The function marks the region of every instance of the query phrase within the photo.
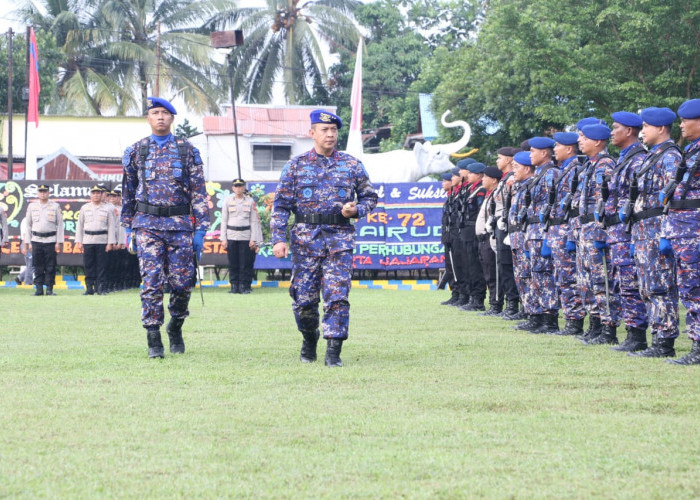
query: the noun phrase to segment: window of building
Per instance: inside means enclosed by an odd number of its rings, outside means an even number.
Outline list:
[[[253,147],[253,167],[255,171],[281,171],[285,164],[291,157],[291,145],[263,145],[255,144]]]

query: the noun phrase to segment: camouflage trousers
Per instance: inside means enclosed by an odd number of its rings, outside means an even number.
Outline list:
[[[641,296],[648,308],[647,310],[652,334],[657,334],[658,338],[676,338],[678,334],[679,313],[678,308],[678,290],[675,277],[676,269],[674,257],[661,255],[659,251],[659,237],[654,234],[635,238],[635,255],[640,285]]]
[[[352,269],[352,251],[347,251],[333,253],[328,253],[323,256],[313,256],[292,254],[293,272],[289,292],[293,300],[293,310],[298,329],[302,332],[310,332],[319,328],[319,304],[321,290],[323,294],[323,313],[322,325],[324,338],[347,339],[349,323],[349,304],[348,297],[351,285]]]
[[[549,257],[543,257],[541,254],[543,244],[543,240],[538,240],[532,239],[527,241],[526,245],[530,253],[531,281],[531,292],[533,296],[533,300],[537,303],[537,309],[546,314],[557,314],[559,310],[558,298],[554,276],[553,258]]]
[[[646,330],[648,326],[648,319],[646,307],[639,290],[639,281],[634,260],[630,253],[630,242],[626,241],[622,241],[611,245],[611,255],[613,266],[613,278],[615,294],[619,293],[621,310],[621,318],[628,327],[640,328]]]
[[[613,287],[612,265],[609,247],[600,252],[595,246],[592,240],[580,236],[577,245],[577,251],[580,264],[578,271],[578,281],[580,293],[585,294],[590,294],[590,300],[584,300],[587,312],[591,315],[600,317],[603,325],[619,327],[620,307],[620,299]],[[607,263],[607,279],[609,290],[609,305],[606,296],[606,280],[605,267]]]
[[[530,260],[524,255],[524,250],[518,249],[512,249],[514,275],[516,284],[524,311],[528,314],[543,314],[539,308],[539,304],[533,298],[531,287],[531,271]]]
[[[686,318],[686,325],[689,338],[695,341],[700,340],[700,254],[699,249],[700,237],[692,238],[678,238],[670,239],[675,255],[677,270],[677,285],[681,301],[687,309]]]
[[[192,287],[195,281],[194,256],[191,232],[153,230],[139,227],[136,231],[137,254],[139,261],[143,287],[141,292],[142,310],[142,323],[145,328],[162,325],[164,321],[163,298],[163,287],[166,279],[170,287],[169,314],[174,318],[185,318],[189,315],[188,307]]]
[[[563,315],[566,320],[579,320],[584,318],[586,313],[583,304],[583,300],[579,289],[576,283],[576,253],[566,251],[566,234],[559,234],[559,228],[566,228],[565,224],[560,226],[550,228],[548,235],[548,244],[551,248],[552,252],[554,271],[554,279],[559,297],[560,305]]]

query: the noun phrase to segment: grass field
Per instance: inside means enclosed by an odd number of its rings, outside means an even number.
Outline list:
[[[297,360],[301,337],[296,333],[286,289],[261,289],[248,296],[226,294],[224,289],[205,289],[205,309],[193,294],[191,317],[185,324],[186,355],[148,361],[137,291],[83,298],[78,291],[60,291],[57,297],[33,297],[28,290],[0,289],[2,317],[0,340],[0,497],[54,498],[135,497],[252,497],[563,498],[697,498],[700,494],[700,435],[695,429],[700,413],[700,372],[697,367],[678,367],[656,360],[632,359],[601,347],[582,347],[575,339],[515,333],[511,323],[437,305],[448,292],[353,290],[350,338],[343,350],[344,369],[327,369],[321,362],[306,366]],[[677,345],[682,356],[690,349],[690,343],[684,335]]]

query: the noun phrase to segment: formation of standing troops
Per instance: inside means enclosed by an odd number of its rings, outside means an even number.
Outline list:
[[[534,137],[517,148],[505,147],[498,150],[497,167],[488,167],[471,159],[460,160],[455,169],[443,176],[443,187],[448,194],[443,213],[443,242],[452,297],[444,304],[520,322],[514,328],[534,334],[575,335],[584,345],[606,345],[635,357],[675,358],[674,343],[679,334],[679,298],[687,309],[686,326],[693,347],[686,356],[668,362],[684,365],[700,364],[700,106],[700,98],[684,102],[675,114],[670,108],[646,108],[639,114],[623,111],[613,113],[611,129],[602,119],[592,117],[579,120],[576,132],[558,132],[551,137]],[[687,144],[682,151],[671,138],[671,127],[679,116],[682,137]],[[619,159],[608,154],[609,143],[620,149]],[[626,339],[619,344],[617,331],[624,323]],[[489,310],[484,306],[486,287],[489,291]],[[567,323],[559,328],[560,309]],[[588,331],[583,329],[586,314],[590,318]],[[651,343],[647,342],[647,330],[651,331]]]

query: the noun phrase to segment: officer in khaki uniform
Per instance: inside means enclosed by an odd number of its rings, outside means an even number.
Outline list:
[[[221,230],[220,237],[223,249],[227,250],[229,266],[229,279],[231,287],[230,293],[238,293],[247,294],[251,292],[251,285],[254,272],[254,264],[256,255],[263,242],[260,220],[255,201],[246,192],[246,185],[244,180],[239,178],[233,181],[233,194],[225,199],[222,214]]]
[[[41,183],[38,187],[38,200],[29,204],[26,216],[27,220],[28,232],[31,236],[31,243],[24,248],[24,252],[32,251],[35,271],[34,278],[36,289],[35,296],[44,295],[44,284],[46,288],[46,295],[54,295],[53,288],[55,282],[56,256],[60,246],[64,240],[64,227],[61,209],[57,203],[49,200],[49,186]]]
[[[81,207],[76,228],[75,244],[77,250],[84,252],[84,260],[86,291],[83,295],[92,295],[96,292],[100,295],[106,295],[106,269],[107,261],[106,252],[111,251],[116,242],[116,219],[113,205],[102,203],[103,191],[100,186],[94,185],[90,193],[91,201]]]
[[[126,274],[128,254],[125,243],[126,241],[126,230],[120,224],[116,224],[116,242],[113,246],[112,251],[107,253],[107,292],[122,290],[126,289]],[[108,201],[114,208],[115,220],[119,222],[121,215],[121,198],[122,190],[121,185],[117,185],[114,189],[108,192]]]

